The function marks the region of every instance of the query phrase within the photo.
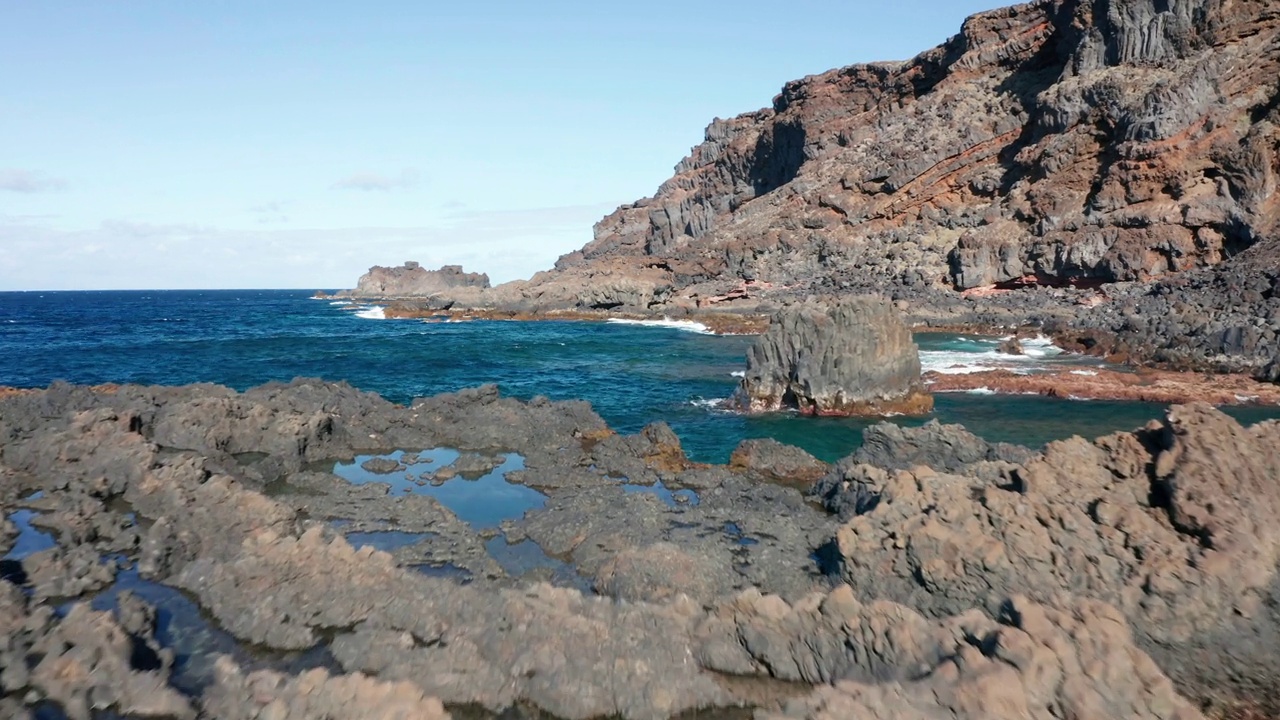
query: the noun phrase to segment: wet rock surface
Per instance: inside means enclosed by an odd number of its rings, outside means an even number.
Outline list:
[[[612,433],[585,404],[511,400],[487,386],[397,406],[340,384],[300,381],[237,393],[215,386],[79,388],[65,385],[0,399],[4,572],[0,585],[0,709],[20,717],[40,706],[80,719],[102,708],[132,717],[444,717],[449,707],[494,714],[522,707],[564,718],[661,718],[701,709],[748,707],[770,716],[963,717],[1199,717],[1195,704],[1275,703],[1277,511],[1279,423],[1243,428],[1208,406],[1182,406],[1138,432],[1050,444],[1042,453],[988,444],[956,427],[871,428],[865,449],[830,468],[784,445],[751,442],[729,467],[692,464],[667,426],[655,424],[630,437]],[[510,504],[497,521],[477,521],[445,488],[488,482],[541,495],[539,505]],[[422,478],[447,468],[457,473],[438,488]],[[396,463],[392,474],[361,467],[378,458]],[[807,494],[796,485],[823,473]]]
[[[918,346],[897,310],[884,298],[861,296],[829,304],[801,303],[782,308],[772,319],[769,327],[749,350],[746,373],[733,401],[744,409],[755,412],[789,409],[816,415],[851,415],[926,414],[932,407],[932,398],[923,388]]]

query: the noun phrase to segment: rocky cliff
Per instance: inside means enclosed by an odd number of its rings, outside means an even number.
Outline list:
[[[908,61],[847,67],[787,84],[769,109],[710,124],[705,138],[653,197],[622,208],[596,225],[594,242],[557,263],[563,270],[618,256],[653,266],[667,265],[677,288],[726,276],[790,284],[836,279],[858,284],[921,283],[971,288],[1036,275],[1047,279],[1107,282],[1148,279],[1216,263],[1275,233],[1280,206],[1275,196],[1280,9],[1274,2],[1218,0],[1057,0],[1020,5],[973,16],[948,43]]]
[[[1202,272],[1201,285],[1240,286],[1266,267],[1267,248],[1279,243],[1280,203],[1276,194],[1280,109],[1280,4],[1271,0],[1047,0],[976,14],[951,40],[910,60],[845,67],[786,84],[770,108],[711,123],[705,137],[652,197],[621,207],[596,225],[594,241],[557,261],[556,269],[504,290],[504,301],[535,306],[662,308],[755,303],[776,296],[872,290],[911,300],[918,318],[959,299],[959,290],[1046,286],[1068,287],[1066,296],[1026,293],[1015,302],[974,300],[972,306],[1012,306],[1003,318],[1026,316],[1027,302],[1046,312],[1085,317],[1084,325],[1156,362],[1161,346],[1200,336],[1195,353],[1168,362],[1206,367],[1220,354],[1235,357],[1234,368],[1261,371],[1275,354],[1270,286],[1238,300],[1233,321],[1218,323],[1212,292],[1190,295],[1189,321],[1160,328],[1130,321],[1132,312],[1075,312],[1070,288],[1123,287],[1134,299],[1144,297],[1153,281],[1178,290],[1181,274]],[[1225,282],[1213,270],[1234,259]]]

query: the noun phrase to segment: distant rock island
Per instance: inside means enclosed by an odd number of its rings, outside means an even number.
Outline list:
[[[347,294],[358,297],[410,297],[429,296],[461,288],[490,288],[490,281],[487,274],[464,272],[460,265],[446,265],[437,270],[424,270],[417,261],[407,261],[402,266],[394,267],[374,266],[360,278],[355,289]]]
[[[1018,5],[974,15],[949,41],[906,61],[849,66],[787,83],[769,108],[709,124],[705,137],[653,196],[621,207],[595,225],[593,241],[532,278],[487,289],[444,286],[460,306],[526,313],[558,311],[673,314],[722,312],[767,316],[789,299],[877,293],[906,305],[907,320],[917,325],[982,327],[1038,325],[1066,344],[1133,363],[1165,369],[1241,373],[1272,381],[1280,378],[1280,203],[1276,192],[1280,163],[1280,16],[1271,2],[1108,0],[1089,2],[1058,0]]]

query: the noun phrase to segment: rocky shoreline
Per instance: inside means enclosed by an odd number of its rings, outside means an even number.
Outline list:
[[[617,436],[584,402],[512,401],[485,387],[395,405],[342,384],[298,381],[235,392],[215,386],[86,388],[63,385],[0,397],[0,541],[4,638],[0,663],[6,717],[26,717],[50,703],[75,720],[105,709],[133,717],[429,717],[530,708],[561,718],[654,718],[748,707],[762,717],[1082,717],[1222,717],[1243,704],[1264,712],[1280,711],[1277,596],[1280,422],[1245,428],[1204,404],[1181,405],[1136,432],[1052,443],[1041,451],[986,443],[955,426],[873,426],[861,451],[830,467],[778,442],[746,441],[728,467],[690,463],[670,430],[658,423],[633,436]],[[429,493],[434,486],[463,487],[481,477],[538,496],[490,523]],[[157,605],[166,617],[190,617],[200,631],[180,634],[156,622]],[[357,483],[348,474],[363,461],[369,475]]]
[[[907,60],[838,68],[787,83],[766,108],[709,124],[704,138],[651,196],[620,207],[596,224],[592,241],[531,278],[489,288],[488,278],[457,269],[374,268],[359,281],[353,296],[413,298],[429,307],[484,315],[604,312],[679,317],[702,312],[769,316],[787,301],[883,293],[918,327],[1037,327],[1068,347],[1154,369],[1248,375],[1267,382],[1280,381],[1280,83],[1280,20],[1267,2],[1063,0],[1019,4],[973,15],[949,41]]]
[[[1079,336],[1059,331],[1058,326],[1050,325],[1054,342],[1068,352],[1099,357],[1121,368],[1040,368],[1031,374],[1000,370],[953,374],[935,371],[925,373],[926,389],[931,392],[989,391],[994,394],[1021,395],[1031,394],[1068,399],[1133,401],[1172,404],[1202,401],[1215,405],[1280,405],[1280,384],[1255,378],[1254,373],[1225,370],[1215,373],[1186,369],[1168,369],[1163,363],[1145,364],[1123,353],[1112,353],[1110,346],[1081,343]],[[381,303],[387,319],[414,319],[432,322],[463,322],[475,320],[524,321],[576,321],[595,322],[622,321],[691,323],[716,335],[760,335],[768,328],[771,316],[754,311],[724,312],[693,311],[675,315],[670,314],[589,310],[514,311],[491,309],[431,309],[410,298],[358,298],[359,302]],[[1037,335],[1046,328],[1039,326],[941,322],[934,319],[922,324],[917,316],[913,332],[941,332],[1016,340]]]
[[[1105,369],[1056,369],[1031,373],[1018,373],[1006,370],[995,370],[958,374],[931,372],[924,375],[929,392],[961,392],[986,391],[991,393],[1012,395],[1031,394],[1072,400],[1117,400],[1166,404],[1178,404],[1200,401],[1217,406],[1247,405],[1270,406],[1280,405],[1280,386],[1255,380],[1245,375],[1212,375],[1197,373],[1139,369],[1133,372],[1121,372]]]

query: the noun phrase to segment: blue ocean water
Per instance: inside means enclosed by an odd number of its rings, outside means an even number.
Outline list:
[[[175,384],[214,382],[240,389],[270,381],[306,376],[345,381],[398,402],[493,381],[510,396],[587,399],[614,428],[630,433],[657,419],[671,424],[694,460],[723,462],[742,438],[771,437],[803,447],[829,461],[855,450],[867,421],[789,416],[746,417],[710,407],[733,392],[751,338],[710,336],[673,328],[586,322],[523,322],[481,321],[453,323],[371,319],[326,301],[310,299],[311,291],[220,291],[0,292],[0,386],[41,387],[53,382]],[[947,394],[937,396],[935,417],[945,422],[959,422],[988,439],[1034,445],[1075,434],[1091,437],[1119,429],[1132,429],[1163,413],[1161,406],[1138,403],[1073,401],[1035,397]],[[919,335],[922,351],[960,359],[990,351],[992,341],[949,335]],[[1249,422],[1280,415],[1276,409],[1243,408],[1231,412]]]

